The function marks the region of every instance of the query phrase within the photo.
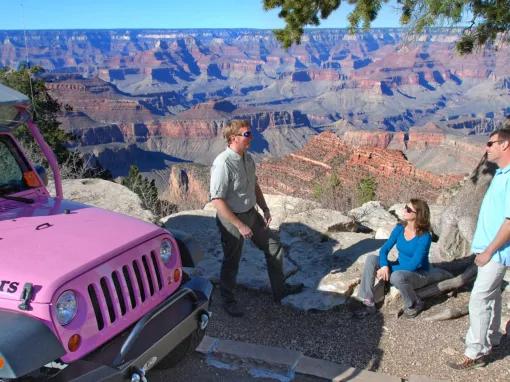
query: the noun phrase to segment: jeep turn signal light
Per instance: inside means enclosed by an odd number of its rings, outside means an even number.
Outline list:
[[[0,369],[2,369],[5,365],[5,361],[3,357],[0,357]]]
[[[36,174],[32,171],[28,171],[23,173],[23,178],[27,186],[33,188],[42,186],[41,185],[39,179]]]
[[[174,282],[178,282],[180,280],[181,276],[181,270],[180,268],[176,268],[174,271],[173,275],[174,281]]]
[[[71,352],[75,352],[79,347],[81,343],[81,336],[78,334],[73,334],[69,339],[68,344],[68,348]]]

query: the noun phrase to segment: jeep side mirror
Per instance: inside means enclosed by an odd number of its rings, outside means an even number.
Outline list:
[[[37,173],[43,182],[46,187],[48,184],[48,177],[46,171],[46,169],[41,165],[36,165],[35,168]]]

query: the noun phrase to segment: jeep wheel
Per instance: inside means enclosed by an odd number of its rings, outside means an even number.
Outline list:
[[[181,343],[154,366],[154,369],[167,369],[171,368],[175,366],[190,353],[195,350],[202,340],[205,334],[205,330],[198,329],[191,334],[184,340]]]

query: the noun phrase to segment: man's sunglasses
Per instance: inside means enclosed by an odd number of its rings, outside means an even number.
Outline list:
[[[408,206],[406,204],[404,208],[405,209],[407,213],[415,213],[417,212]]]
[[[505,141],[503,140],[497,140],[493,141],[488,141],[486,144],[487,147],[493,147],[491,146],[495,143],[499,143]]]
[[[246,131],[240,134],[237,134],[237,136],[242,136],[246,138],[248,138],[252,136],[252,132],[250,131]]]

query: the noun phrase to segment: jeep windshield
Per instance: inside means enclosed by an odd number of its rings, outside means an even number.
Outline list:
[[[0,197],[6,199],[14,199],[14,200],[27,202],[31,201],[30,199],[15,197],[10,197],[8,195],[31,189],[29,184],[30,180],[29,178],[34,175],[32,170],[27,163],[14,144],[11,138],[7,135],[0,135]]]

